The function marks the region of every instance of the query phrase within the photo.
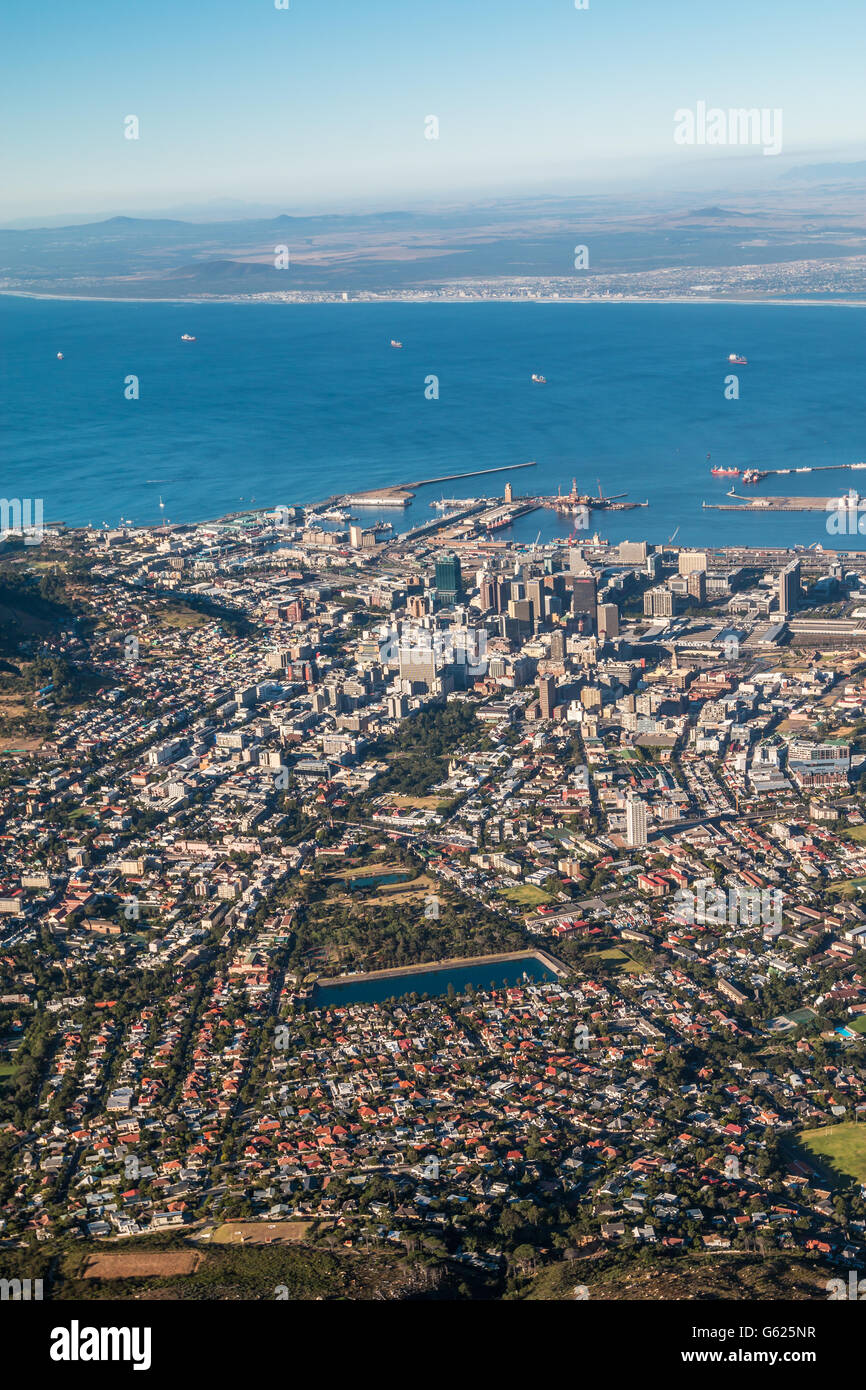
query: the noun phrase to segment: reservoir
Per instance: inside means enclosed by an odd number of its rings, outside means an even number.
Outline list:
[[[555,983],[558,975],[536,955],[527,953],[516,957],[488,958],[479,962],[457,961],[399,972],[386,972],[323,982],[314,987],[312,1002],[314,1009],[360,1003],[376,1003],[411,995],[445,996],[451,984],[458,995],[470,986],[479,991],[528,983]]]
[[[408,872],[398,872],[379,874],[372,873],[366,876],[349,878],[345,880],[345,885],[348,890],[352,891],[359,888],[376,888],[409,880],[412,875]]]

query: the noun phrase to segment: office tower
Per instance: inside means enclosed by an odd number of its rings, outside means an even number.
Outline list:
[[[459,557],[450,553],[437,559],[435,567],[435,586],[439,602],[445,604],[453,604],[462,592],[462,584]]]
[[[600,603],[597,609],[597,628],[599,636],[614,637],[619,636],[619,611],[617,605],[612,603]]]
[[[527,585],[527,598],[532,605],[534,622],[537,625],[543,622],[545,615],[545,601],[543,581],[539,579],[531,579]]]
[[[782,615],[787,616],[797,609],[801,592],[800,578],[801,574],[801,565],[799,560],[794,560],[782,569],[779,578],[779,608]]]
[[[558,661],[563,661],[565,657],[565,632],[558,628],[551,636],[550,651],[551,660]]]
[[[539,678],[539,693],[541,712],[541,716],[546,719],[550,719],[556,704],[557,687],[555,678],[551,676],[544,676]]]
[[[527,599],[512,599],[508,603],[508,615],[527,627],[532,627],[533,608],[531,602]]]
[[[629,847],[640,847],[647,845],[647,812],[645,803],[636,796],[631,796],[626,805],[626,839]]]
[[[618,558],[621,563],[644,563],[647,558],[648,548],[646,542],[638,542],[622,541],[618,547]]]
[[[688,595],[701,605],[706,602],[706,575],[705,571],[695,569],[689,573],[687,585]]]
[[[408,601],[408,613],[411,619],[421,619],[425,617],[429,610],[429,604],[427,598],[423,596],[411,596]]]
[[[707,571],[707,556],[705,552],[700,552],[681,550],[678,555],[678,571],[680,575],[686,576],[696,571]]]
[[[584,574],[570,576],[569,584],[573,592],[572,607],[574,613],[588,613],[595,616],[597,604],[597,583],[594,575],[588,572]]]
[[[675,596],[671,590],[662,586],[644,592],[644,616],[665,617],[673,616],[676,611]]]

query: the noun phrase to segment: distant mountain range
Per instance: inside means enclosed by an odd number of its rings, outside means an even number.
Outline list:
[[[804,166],[786,177],[800,182],[796,191],[780,181],[769,195],[755,193],[695,207],[673,195],[651,195],[628,202],[609,196],[500,200],[469,207],[310,215],[281,213],[268,217],[193,222],[177,218],[118,215],[99,221],[48,227],[0,229],[0,288],[34,293],[125,298],[174,298],[290,291],[303,293],[394,292],[450,286],[454,283],[573,277],[575,246],[588,245],[591,269],[598,275],[843,258],[866,254],[866,198],[856,190],[823,188],[828,171],[844,170],[848,183],[866,173],[866,163]]]

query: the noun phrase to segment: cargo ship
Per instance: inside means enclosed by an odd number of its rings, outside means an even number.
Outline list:
[[[391,339],[390,344],[391,348],[402,349],[403,345],[401,341]]]
[[[192,342],[197,341],[195,337],[184,333],[181,337],[181,341],[188,342]]]
[[[732,352],[728,357],[729,364],[734,365],[749,365],[746,357]]]
[[[533,374],[531,378],[532,382],[539,384],[546,384],[546,379],[543,375],[537,374]]]
[[[736,477],[740,476],[740,468],[724,468],[716,466],[710,470],[712,476],[721,477]]]

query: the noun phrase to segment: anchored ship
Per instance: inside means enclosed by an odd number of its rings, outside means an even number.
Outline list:
[[[728,357],[729,364],[734,365],[748,365],[747,359],[746,357],[732,352]]]

